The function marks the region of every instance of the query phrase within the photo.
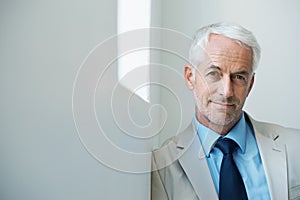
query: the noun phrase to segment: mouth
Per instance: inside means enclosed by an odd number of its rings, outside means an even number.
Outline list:
[[[236,104],[232,103],[221,102],[212,101],[210,102],[219,106],[226,107],[231,107],[235,105]]]

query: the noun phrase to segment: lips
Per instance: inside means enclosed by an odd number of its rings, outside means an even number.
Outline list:
[[[233,103],[229,103],[217,102],[213,102],[213,103],[223,106],[234,106],[234,104]]]
[[[229,102],[224,102],[216,101],[212,101],[210,102],[218,106],[219,107],[226,107],[227,108],[235,106],[235,103]]]

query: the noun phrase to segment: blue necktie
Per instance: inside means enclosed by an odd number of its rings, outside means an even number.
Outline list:
[[[219,139],[215,146],[220,149],[223,153],[223,158],[221,166],[220,174],[219,191],[219,199],[222,200],[248,200],[247,195],[245,187],[241,176],[233,159],[232,153],[234,152],[237,147],[237,145],[233,140],[226,138],[221,138],[223,139]]]

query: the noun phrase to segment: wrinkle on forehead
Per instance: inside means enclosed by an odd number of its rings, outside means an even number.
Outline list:
[[[251,60],[249,60],[249,56],[244,56],[237,53],[236,54],[230,53],[213,53],[209,55],[209,57],[212,63],[218,62],[222,61],[223,64],[228,63],[226,64],[233,63],[238,63],[247,66],[251,65]]]
[[[224,65],[233,65],[235,64],[242,65],[245,67],[252,67],[252,49],[234,40],[221,35],[212,34],[209,39],[209,41],[205,47],[205,51],[207,56],[210,60],[210,62],[214,63],[218,63]]]

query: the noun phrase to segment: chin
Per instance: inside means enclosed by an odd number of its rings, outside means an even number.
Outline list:
[[[232,124],[236,122],[234,121],[237,121],[237,117],[234,113],[233,115],[224,115],[212,116],[208,117],[208,118],[210,122],[211,123],[221,126],[227,126]]]
[[[228,125],[232,124],[233,120],[227,121],[213,120],[211,120],[211,124],[212,123],[219,126],[230,126]]]

